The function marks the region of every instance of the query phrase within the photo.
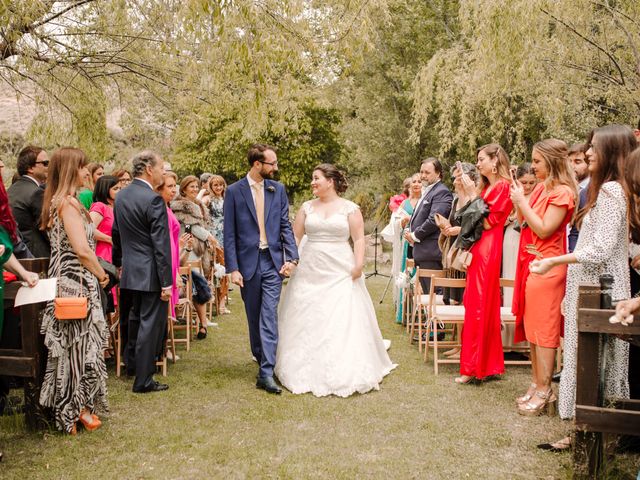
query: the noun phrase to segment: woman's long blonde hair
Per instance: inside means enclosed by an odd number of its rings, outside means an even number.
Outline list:
[[[537,151],[543,158],[549,173],[547,178],[544,182],[548,190],[550,190],[559,185],[565,185],[570,188],[573,194],[575,206],[578,206],[578,186],[573,172],[569,164],[568,147],[565,142],[557,139],[552,138],[550,139],[545,139],[534,144],[532,151]],[[576,207],[573,214],[578,212]]]
[[[209,194],[213,197],[215,197],[212,186],[212,183],[217,182],[222,184],[223,185],[223,189],[221,195],[222,198],[224,198],[226,192],[227,186],[227,184],[223,177],[219,175],[215,174],[213,174],[210,178],[207,183],[207,188],[209,192]]]
[[[63,201],[70,195],[75,195],[79,184],[79,170],[88,164],[86,154],[80,149],[72,147],[63,147],[54,152],[50,159],[46,186],[43,199],[43,207],[41,216],[40,227],[41,230],[46,230],[51,227],[52,218],[51,213],[53,208],[58,209]]]
[[[503,147],[496,143],[492,143],[479,147],[476,151],[476,160],[480,153],[484,151],[491,159],[497,159],[496,168],[498,177],[509,181],[511,180],[510,171],[510,159]],[[478,192],[482,192],[489,184],[489,180],[478,172],[480,178],[478,182]]]

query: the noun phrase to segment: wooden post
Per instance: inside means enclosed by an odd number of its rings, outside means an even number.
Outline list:
[[[576,405],[600,406],[598,374],[599,370],[599,335],[581,333],[578,328],[577,372],[576,385]],[[589,479],[594,478],[601,465],[602,453],[602,434],[598,432],[591,432],[577,428],[575,436],[574,451],[574,479]],[[600,285],[580,285],[579,290],[578,308],[591,308],[596,309],[600,308]],[[579,326],[580,314],[578,314],[577,321]]]

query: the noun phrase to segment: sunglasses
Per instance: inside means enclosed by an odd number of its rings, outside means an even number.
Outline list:
[[[41,164],[45,166],[45,167],[49,167],[48,166],[50,162],[51,161],[47,160],[45,161],[38,161],[34,162],[37,164]]]

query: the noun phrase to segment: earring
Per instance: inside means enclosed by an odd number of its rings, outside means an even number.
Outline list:
[[[493,165],[492,169],[492,173],[495,174],[499,173],[498,172],[497,167],[496,169],[496,165]]]

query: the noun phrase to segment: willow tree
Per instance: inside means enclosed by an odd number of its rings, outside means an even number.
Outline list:
[[[413,140],[418,141],[425,126],[434,129],[437,135],[439,153],[448,160],[472,159],[474,150],[480,144],[491,141],[501,142],[517,161],[528,157],[532,143],[545,136],[553,136],[572,141],[580,139],[592,127],[610,122],[635,123],[639,115],[640,66],[639,6],[637,2],[521,0],[487,0],[479,2],[466,0],[460,2],[459,15],[461,26],[459,38],[450,48],[440,50],[424,66],[415,79],[413,95]]]

